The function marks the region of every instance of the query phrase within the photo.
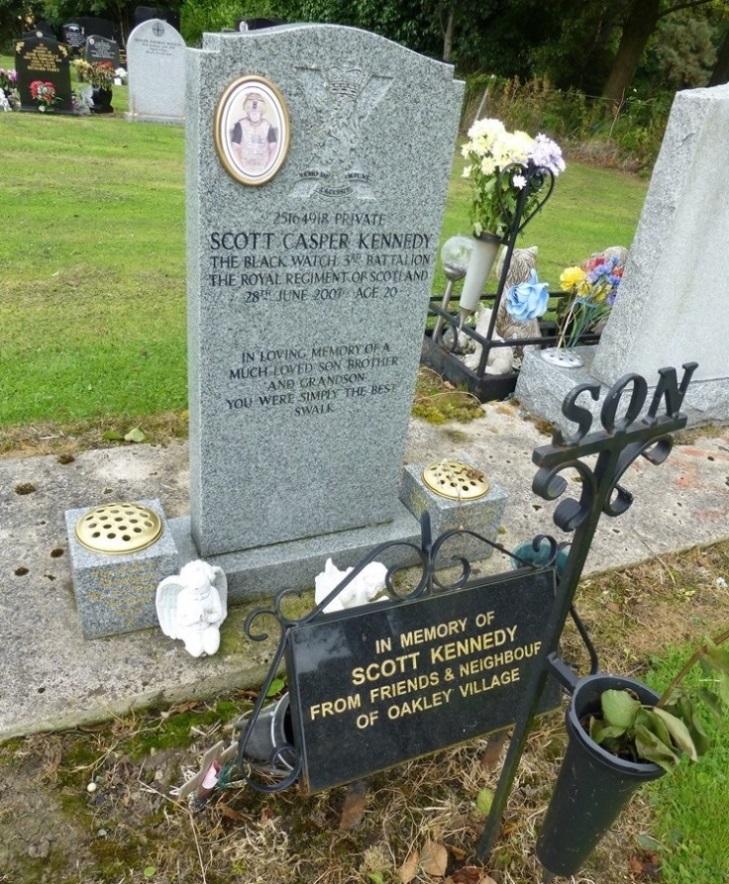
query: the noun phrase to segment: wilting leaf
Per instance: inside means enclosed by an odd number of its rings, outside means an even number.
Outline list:
[[[402,865],[399,871],[399,877],[402,884],[407,884],[415,878],[417,874],[420,860],[420,855],[418,850],[414,849],[408,856]]]
[[[444,877],[448,862],[448,853],[445,847],[438,843],[428,840],[423,847],[421,855],[421,869],[427,874],[438,877]]]
[[[607,724],[624,729],[629,729],[633,725],[637,713],[641,706],[640,702],[624,690],[607,690],[601,696],[601,703],[603,715]]]
[[[636,735],[636,749],[641,759],[656,763],[668,772],[673,771],[679,760],[678,755],[674,752],[652,732],[642,725],[637,725],[635,729]]]
[[[384,876],[382,872],[376,871],[378,872],[368,872],[367,877],[375,884],[384,884]]]
[[[477,808],[484,816],[488,816],[491,809],[494,797],[494,791],[487,787],[480,790],[477,796],[475,804]]]
[[[618,727],[611,725],[607,725],[602,721],[593,716],[590,720],[589,734],[592,740],[599,744],[603,744],[610,740],[614,740],[623,736],[626,732],[626,728]]]
[[[729,652],[725,648],[716,646],[710,640],[706,642],[706,658],[710,665],[718,672],[729,674]]]
[[[656,734],[656,736],[671,749],[672,741],[671,735],[663,719],[659,716],[653,715],[653,710],[641,709],[636,717],[636,725],[639,724],[643,725]]]
[[[670,713],[663,709],[656,707],[649,711],[651,715],[657,716],[662,720],[669,732],[671,737],[676,745],[694,761],[698,758],[696,749],[690,733],[684,722]]]
[[[137,427],[132,429],[123,437],[125,441],[137,443],[143,442],[145,438],[145,435],[143,431]]]

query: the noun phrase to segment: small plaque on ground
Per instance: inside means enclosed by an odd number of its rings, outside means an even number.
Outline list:
[[[543,644],[547,615],[554,601],[554,570],[548,569],[497,576],[459,590],[403,602],[379,602],[345,615],[324,615],[313,622],[291,629],[287,665],[290,681],[292,719],[295,741],[302,755],[304,781],[311,792],[356,780],[395,765],[470,740],[514,723],[529,679],[535,675],[535,661]],[[542,712],[559,702],[552,691],[552,705],[541,703]]]

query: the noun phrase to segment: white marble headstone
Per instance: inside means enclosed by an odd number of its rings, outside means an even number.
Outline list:
[[[129,91],[129,118],[158,122],[183,123],[185,114],[185,97],[186,75],[185,57],[186,45],[180,33],[166,21],[152,19],[139,24],[131,33],[127,42],[128,87]]]

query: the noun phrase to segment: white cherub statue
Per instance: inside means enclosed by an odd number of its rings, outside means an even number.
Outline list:
[[[222,569],[199,560],[195,560],[185,565],[178,576],[171,576],[161,581],[156,590],[156,607],[158,619],[163,633],[173,639],[183,640],[186,651],[195,657],[216,654],[220,644],[219,628],[227,616],[227,579]]]
[[[324,613],[329,613],[355,607],[366,604],[374,599],[386,586],[387,569],[383,563],[374,562],[367,565],[324,609]],[[330,557],[326,562],[325,570],[315,578],[315,601],[318,606],[334,588],[352,572],[352,566],[345,571],[338,570]]]

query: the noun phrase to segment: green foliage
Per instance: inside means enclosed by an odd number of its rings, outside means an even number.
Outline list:
[[[590,738],[613,754],[636,761],[642,760],[654,762],[670,773],[685,755],[694,762],[711,747],[702,722],[702,710],[713,715],[719,723],[724,720],[729,703],[729,653],[719,646],[729,638],[728,630],[712,641],[708,640],[698,648],[680,670],[655,706],[643,706],[628,690],[607,690],[601,696],[601,714],[590,716],[589,728]],[[689,689],[685,684],[686,676],[698,663],[711,678],[712,691],[703,684]]]
[[[659,151],[673,97],[673,92],[656,92],[650,99],[642,99],[632,93],[617,107],[601,98],[591,98],[579,91],[555,89],[546,77],[536,77],[526,80],[515,78],[505,79],[480,74],[467,79],[461,130],[467,130],[480,111],[480,117],[495,117],[501,119],[509,129],[521,129],[530,133],[545,132],[564,146],[577,145],[594,145],[600,148],[608,164],[620,165],[627,164],[636,168],[652,166]]]
[[[654,837],[651,850],[660,855],[661,873],[660,877],[662,884],[712,884],[725,880],[729,869],[729,845],[724,837],[717,837],[717,833],[725,831],[729,824],[726,797],[729,786],[729,744],[721,738],[727,726],[704,709],[699,717],[712,751],[701,753],[697,763],[678,765],[670,776],[662,777],[649,785],[647,792],[653,810],[651,830]],[[646,679],[649,685],[659,691],[669,682],[687,655],[686,648],[673,648],[653,662]],[[700,666],[695,666],[685,679],[690,691],[701,691],[705,676]]]

